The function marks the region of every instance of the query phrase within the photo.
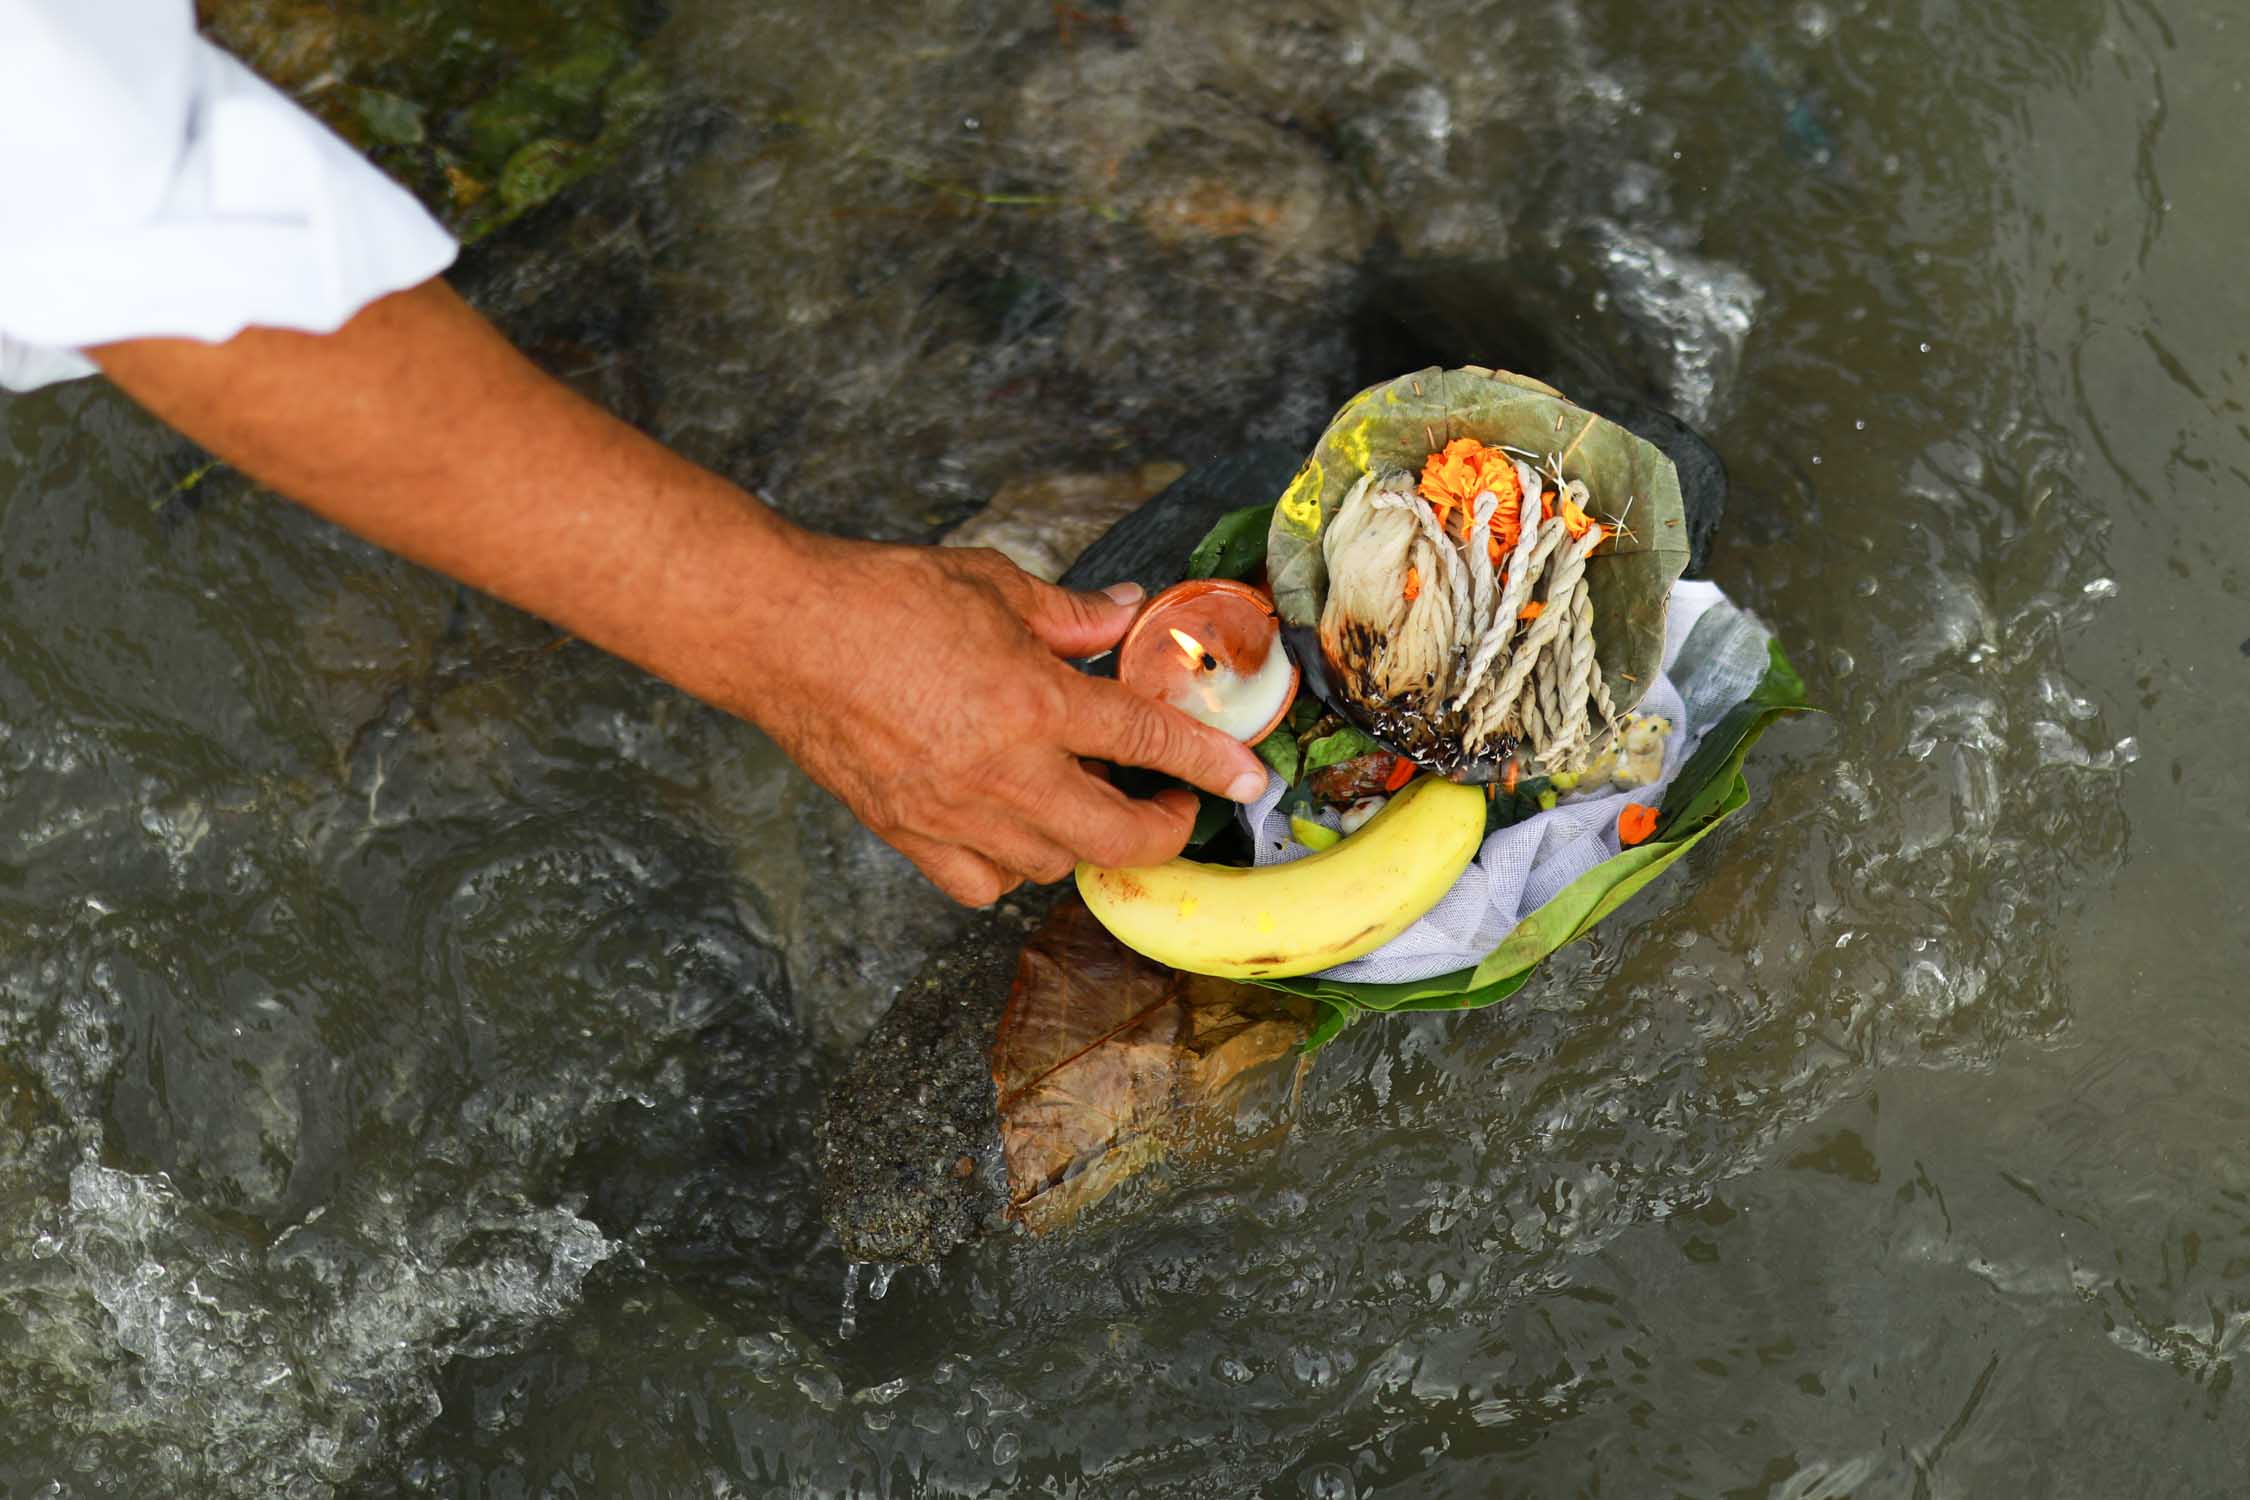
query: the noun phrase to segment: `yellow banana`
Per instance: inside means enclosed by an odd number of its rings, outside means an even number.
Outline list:
[[[1483,840],[1487,801],[1484,790],[1424,775],[1402,790],[1366,825],[1330,849],[1287,864],[1250,868],[1209,865],[1181,858],[1147,869],[1119,869],[1080,864],[1077,885],[1090,910],[1125,945],[1172,968],[1228,978],[1277,978],[1310,973],[1363,956],[1393,938],[1435,905],[1461,875]]]

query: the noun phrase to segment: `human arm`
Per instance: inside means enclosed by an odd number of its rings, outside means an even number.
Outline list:
[[[983,905],[1022,879],[1060,879],[1078,857],[1124,866],[1159,862],[1180,850],[1193,821],[1194,799],[1181,792],[1130,800],[1081,764],[1081,757],[1152,767],[1224,796],[1263,787],[1264,767],[1246,747],[1174,710],[1065,665],[1113,645],[1132,616],[1132,605],[1047,586],[993,553],[880,545],[812,534],[585,401],[536,369],[440,281],[376,300],[330,336],[253,328],[221,344],[136,338],[88,350],[105,374],[155,414],[256,478],[361,536],[517,604],[764,728],[798,764],[958,901]]]

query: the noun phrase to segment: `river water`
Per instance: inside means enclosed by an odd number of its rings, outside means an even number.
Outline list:
[[[1067,1240],[978,1243],[932,1272],[849,1272],[818,1221],[810,1159],[820,1087],[906,974],[961,921],[751,732],[516,614],[368,549],[225,474],[175,493],[197,456],[95,383],[0,404],[0,1492],[13,1495],[2198,1496],[2240,1492],[2250,1427],[2232,1382],[2250,1346],[2250,926],[2233,861],[2250,824],[2250,298],[2239,272],[2250,20],[2220,0],[1639,5],[1599,0],[892,7],[850,0],[784,14],[689,0],[623,9],[657,102],[622,156],[473,247],[462,282],[552,369],[819,526],[927,539],[1011,478],[1202,459],[1248,437],[1302,444],[1358,383],[1434,358],[1638,383],[1710,432],[1735,478],[1712,575],[1780,630],[1831,716],[1781,724],[1755,754],[1753,808],[1499,1010],[1357,1027],[1321,1056],[1286,1144],[1216,1175],[1138,1185]],[[506,70],[430,3],[364,9],[421,24],[444,66]],[[292,83],[322,98],[369,33],[347,33]]]

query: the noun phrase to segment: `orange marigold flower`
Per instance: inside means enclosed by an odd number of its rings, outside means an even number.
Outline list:
[[[1521,622],[1529,622],[1535,620],[1544,612],[1545,606],[1543,602],[1533,601],[1523,606],[1519,611],[1517,619]]]
[[[1560,512],[1564,520],[1567,533],[1574,538],[1582,538],[1590,527],[1598,527],[1602,524],[1595,521],[1579,506],[1567,497],[1561,499]]]
[[[1621,844],[1628,847],[1644,842],[1655,832],[1658,820],[1657,809],[1646,804],[1630,803],[1621,809],[1618,818],[1618,830]]]
[[[1456,508],[1460,511],[1460,530],[1465,537],[1473,521],[1476,496],[1488,490],[1499,500],[1489,526],[1502,549],[1512,549],[1521,533],[1522,487],[1512,459],[1499,449],[1467,437],[1452,440],[1441,451],[1427,456],[1418,492],[1433,508],[1444,523]]]
[[[1418,568],[1410,565],[1406,577],[1403,592],[1404,599],[1409,602],[1418,599],[1421,589],[1421,578]]]

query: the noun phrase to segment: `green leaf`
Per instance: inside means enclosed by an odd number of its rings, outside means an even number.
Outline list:
[[[1586,935],[1598,923],[1665,870],[1721,821],[1747,804],[1750,794],[1747,780],[1737,767],[1710,821],[1687,836],[1670,842],[1666,853],[1612,886],[1584,918],[1571,939]]]
[[[1293,785],[1298,781],[1301,763],[1301,753],[1295,734],[1285,724],[1268,735],[1254,746],[1256,753],[1287,783]]]
[[[1303,1045],[1303,1051],[1309,1054],[1318,1050],[1340,1033],[1353,1019],[1355,1011],[1347,1005],[1323,1000],[1317,1002],[1317,1018]]]
[[[401,96],[372,88],[360,88],[357,93],[358,113],[373,139],[382,144],[403,146],[420,144],[426,136],[421,106]]]
[[[1274,506],[1271,502],[1237,509],[1224,515],[1191,553],[1186,576],[1192,579],[1219,577],[1240,581],[1251,578],[1264,566],[1267,541]]]
[[[1537,815],[1544,810],[1539,803],[1540,794],[1549,790],[1553,782],[1547,777],[1522,779],[1512,793],[1495,792],[1489,803],[1486,828],[1487,834]]]
[[[1467,982],[1474,971],[1465,969],[1423,980],[1397,983],[1355,982],[1312,976],[1255,982],[1325,1004],[1386,1013],[1398,1011],[1472,1009],[1503,999],[1521,987],[1529,975],[1519,975],[1482,987],[1470,987]]]
[[[1200,847],[1225,828],[1233,819],[1236,805],[1228,800],[1198,790],[1198,813],[1187,843],[1191,847]]]
[[[1520,923],[1471,974],[1471,984],[1482,987],[1526,972],[1551,953],[1580,936],[1598,920],[1662,872],[1719,824],[1718,816],[1684,839],[1649,842],[1626,850],[1596,866]]]
[[[1693,755],[1675,776],[1659,811],[1658,838],[1667,840],[1695,827],[1727,798],[1752,746],[1776,718],[1788,713],[1816,711],[1806,700],[1803,683],[1777,640],[1769,642],[1769,665],[1759,684],[1704,735]]]
[[[1432,1012],[1481,1008],[1511,997],[1530,980],[1531,970],[1507,979],[1453,996],[1429,997],[1403,1002],[1391,1008],[1391,1012]]]
[[[1368,735],[1355,727],[1346,727],[1312,742],[1304,748],[1303,771],[1307,776],[1316,771],[1370,754],[1381,752],[1382,747]]]

